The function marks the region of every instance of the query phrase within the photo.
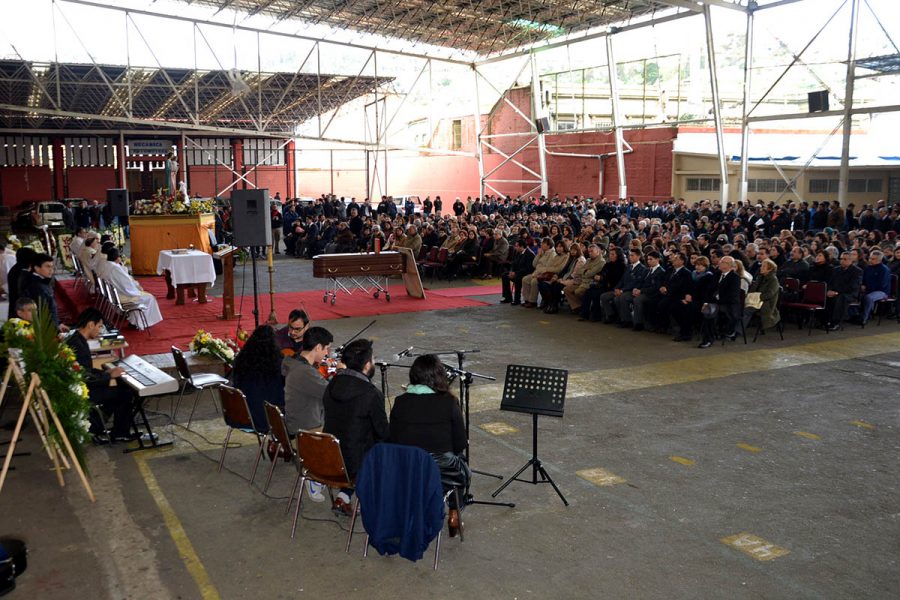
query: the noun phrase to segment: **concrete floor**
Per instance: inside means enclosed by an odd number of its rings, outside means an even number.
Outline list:
[[[268,496],[248,484],[256,443],[248,436],[234,437],[222,474],[214,466],[225,431],[208,398],[201,402],[193,433],[167,424],[165,414],[153,417],[163,438],[175,436],[174,448],[125,456],[118,448],[91,448],[90,465],[98,503],[90,505],[72,473],[64,490],[58,487],[32,431],[24,433],[22,446],[34,453],[18,459],[0,498],[0,534],[20,535],[29,541],[30,564],[12,597],[31,598],[286,598],[307,595],[319,598],[890,598],[900,586],[900,434],[900,369],[900,328],[895,322],[828,335],[788,329],[784,343],[770,333],[755,344],[738,343],[703,351],[658,335],[576,322],[573,317],[493,304],[481,308],[383,316],[371,330],[379,359],[392,361],[401,349],[481,349],[467,358],[467,369],[499,378],[472,388],[472,465],[479,470],[509,475],[531,457],[530,417],[497,409],[507,363],[564,367],[571,371],[565,418],[540,420],[540,458],[571,504],[566,508],[548,485],[511,484],[497,499],[516,502],[515,508],[474,505],[465,510],[466,541],[443,539],[440,570],[431,571],[431,550],[419,564],[372,554],[363,559],[363,536],[355,537],[351,554],[343,552],[348,521],[334,517],[326,506],[306,501],[295,541],[284,511],[294,472],[289,466],[278,466]],[[309,262],[279,259],[279,290],[316,289]],[[371,319],[323,321],[340,342]],[[499,480],[476,474],[472,489],[478,499],[489,499]],[[403,369],[388,371],[392,394],[406,378]]]

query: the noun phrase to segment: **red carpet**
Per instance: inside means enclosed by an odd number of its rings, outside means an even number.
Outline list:
[[[391,302],[381,297],[377,300],[361,292],[350,295],[342,294],[338,296],[336,304],[323,303],[323,291],[311,291],[275,294],[275,311],[280,323],[284,323],[290,311],[296,308],[304,308],[314,321],[342,318],[485,306],[487,303],[462,296],[442,294],[428,291],[426,300],[410,298],[402,285],[391,285]],[[173,300],[165,300],[166,286],[162,277],[141,277],[137,279],[145,290],[157,297],[164,320],[151,329],[150,334],[124,327],[123,332],[129,344],[129,352],[142,355],[168,352],[172,344],[185,348],[198,329],[205,329],[217,337],[234,337],[238,320],[224,321],[217,319],[222,310],[222,298],[214,298],[212,302],[202,305],[191,302],[176,307]],[[93,304],[83,286],[73,292],[74,280],[58,281],[56,293],[61,315],[65,321],[71,322],[81,310]],[[253,295],[235,298],[235,310],[242,313],[241,326],[249,332],[253,327]],[[270,312],[269,295],[259,295],[260,322],[266,321]],[[484,286],[476,286],[479,296]]]

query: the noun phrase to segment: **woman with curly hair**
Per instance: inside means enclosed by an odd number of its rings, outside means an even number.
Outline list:
[[[247,403],[255,426],[259,432],[268,432],[268,426],[265,415],[264,402],[269,402],[284,409],[284,380],[281,372],[282,352],[277,342],[274,330],[268,325],[260,325],[252,334],[236,357],[233,372],[233,379],[235,387],[243,392],[247,399]]]

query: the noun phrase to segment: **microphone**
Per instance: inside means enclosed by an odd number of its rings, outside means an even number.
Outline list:
[[[403,350],[397,354],[397,359],[401,358],[408,357],[414,348],[415,347],[410,347],[404,350]]]

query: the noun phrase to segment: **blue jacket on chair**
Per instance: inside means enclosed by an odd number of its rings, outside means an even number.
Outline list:
[[[384,443],[378,443],[367,453],[357,477],[356,486],[364,528],[370,537],[369,543],[382,555],[398,554],[412,562],[422,558],[425,550],[442,529],[444,516],[443,494],[438,466],[432,457],[419,447]]]

